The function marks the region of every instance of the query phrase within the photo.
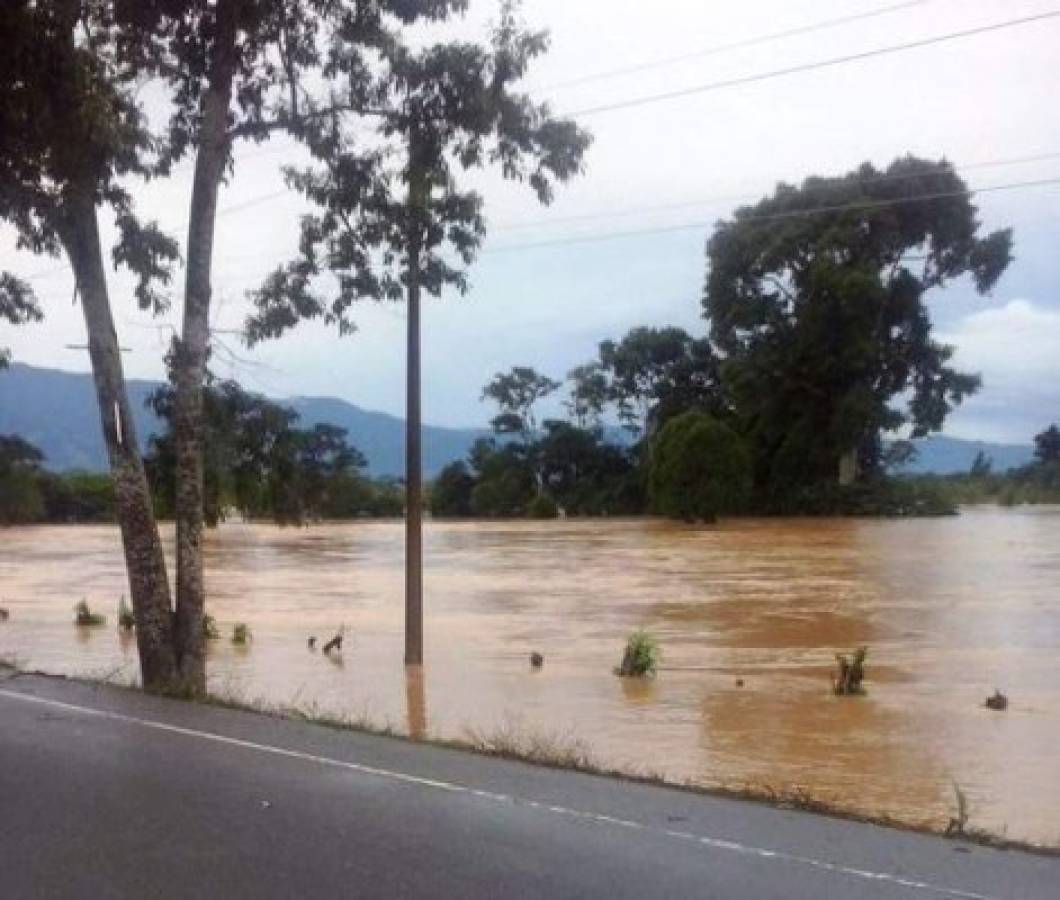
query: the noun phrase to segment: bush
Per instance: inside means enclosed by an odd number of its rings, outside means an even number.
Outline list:
[[[749,497],[752,483],[750,456],[741,438],[726,425],[702,413],[688,412],[670,420],[658,434],[651,449],[648,478],[650,499],[655,510],[664,515],[689,521],[714,521],[720,514],[737,512],[743,509]]]
[[[559,514],[559,509],[555,501],[550,497],[544,494],[538,494],[530,503],[527,508],[527,514],[528,518],[541,520],[554,519],[558,518]]]
[[[214,640],[219,639],[220,635],[215,618],[211,615],[204,613],[202,628],[205,639],[210,640]]]
[[[105,625],[105,616],[91,611],[86,601],[82,599],[75,607],[75,621],[78,626],[91,627]]]
[[[643,630],[639,630],[631,635],[627,642],[621,664],[615,673],[622,677],[639,677],[652,675],[656,673],[661,655],[660,649],[656,640]]]
[[[251,633],[249,627],[246,623],[238,623],[233,626],[232,643],[238,645],[246,645],[251,639]]]
[[[131,632],[135,627],[135,620],[133,612],[125,599],[123,594],[119,601],[117,614],[118,624],[120,629],[127,632]]]
[[[441,470],[431,486],[430,493],[430,510],[435,517],[466,517],[472,515],[471,500],[476,481],[463,461],[457,461],[448,465]]]

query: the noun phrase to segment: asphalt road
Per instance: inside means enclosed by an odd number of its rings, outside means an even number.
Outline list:
[[[802,898],[1060,898],[1060,859],[962,845],[935,838],[736,801],[546,769],[443,749],[34,676],[0,677],[0,898],[294,898],[309,897],[492,898]]]

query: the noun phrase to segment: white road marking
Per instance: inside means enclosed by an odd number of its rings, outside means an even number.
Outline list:
[[[464,794],[497,803],[527,806],[562,816],[614,826],[655,832],[672,838],[744,855],[796,864],[829,872],[965,900],[998,900],[987,895],[935,885],[902,877],[896,874],[866,870],[814,858],[676,830],[660,829],[638,822],[517,797],[513,795],[481,790],[467,786],[255,742],[110,711],[91,708],[0,688],[0,695],[18,701],[65,710],[87,716],[105,719],[263,753],[352,771],[389,780],[460,794]]]

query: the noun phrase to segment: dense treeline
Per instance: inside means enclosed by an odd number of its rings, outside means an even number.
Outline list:
[[[114,490],[111,478],[105,474],[85,472],[53,473],[42,468],[43,456],[36,447],[17,436],[0,436],[0,524],[22,524],[42,522],[69,523],[88,523],[114,521]]]
[[[968,472],[944,476],[930,475],[919,476],[915,481],[939,492],[954,504],[996,503],[1003,505],[1046,503],[1060,503],[1060,427],[1054,424],[1035,437],[1035,461],[1028,465],[1001,472],[994,471],[992,461],[980,452]]]
[[[403,486],[396,481],[366,477],[364,456],[348,442],[345,430],[324,423],[305,430],[296,427],[298,416],[293,410],[246,391],[233,381],[210,383],[205,392],[205,513],[211,527],[233,514],[289,526],[327,519],[397,516],[404,510]],[[44,470],[41,451],[21,438],[0,436],[0,521],[6,524],[107,522],[115,519],[115,491],[110,475],[84,472],[57,474]],[[168,429],[152,439],[145,462],[158,517],[173,518],[176,477],[172,430],[172,388],[157,391],[149,401]]]
[[[433,504],[436,514],[512,515],[545,512],[553,503],[571,513],[652,510],[684,518],[709,519],[724,511],[781,514],[917,514],[947,512],[952,507],[934,484],[892,479],[887,474],[909,451],[909,442],[892,440],[899,433],[918,438],[940,430],[952,409],[980,387],[979,377],[951,367],[953,348],[935,341],[924,295],[966,275],[979,293],[989,292],[1011,262],[1012,235],[1006,230],[983,236],[967,187],[949,163],[904,157],[881,171],[868,164],[838,178],[809,178],[801,186],[780,185],[771,196],[719,223],[707,246],[707,270],[701,310],[708,326],[701,337],[677,328],[635,328],[621,340],[601,343],[597,358],[569,372],[568,421],[535,422],[533,406],[561,385],[525,367],[498,376],[485,388],[484,397],[498,403],[497,441],[477,447],[470,460],[445,471]],[[594,476],[575,497],[563,477],[553,485],[546,460],[560,438],[564,447],[577,447]],[[605,440],[605,422],[619,422],[628,437]]]
[[[235,381],[209,382],[204,392],[204,509],[207,525],[215,526],[233,512],[245,519],[273,521],[282,525],[297,525],[320,520],[400,515],[405,503],[401,486],[389,480],[372,480],[363,473],[367,463],[362,453],[347,441],[347,430],[324,423],[305,429],[297,427],[299,416],[294,410],[242,389]],[[174,508],[176,484],[176,458],[173,439],[173,390],[169,386],[153,393],[148,402],[166,426],[165,432],[152,438],[145,462],[157,512],[161,518],[170,518]]]

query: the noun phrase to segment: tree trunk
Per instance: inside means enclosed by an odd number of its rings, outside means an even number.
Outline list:
[[[64,245],[73,266],[83,312],[103,433],[116,495],[116,513],[119,521],[136,625],[137,640],[143,684],[146,690],[163,691],[172,689],[178,678],[172,638],[173,622],[165,559],[155,519],[131,410],[128,402],[119,348],[108,295],[94,200],[90,191],[69,194],[64,204],[65,218],[60,229]]]
[[[175,638],[177,662],[184,687],[191,693],[205,693],[205,636],[203,628],[205,597],[203,557],[204,513],[203,432],[203,391],[209,345],[212,258],[218,193],[229,151],[228,118],[234,73],[239,0],[218,4],[218,24],[212,56],[209,87],[204,97],[189,220],[185,296],[181,339],[176,342],[173,369],[174,393],[173,431],[176,460],[175,514],[177,527],[176,546],[177,560]]]

